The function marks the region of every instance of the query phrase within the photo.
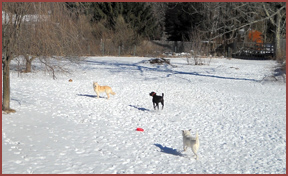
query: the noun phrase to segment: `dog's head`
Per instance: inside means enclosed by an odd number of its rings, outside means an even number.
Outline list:
[[[191,133],[191,129],[187,130],[182,130],[182,135],[185,136],[190,136],[191,135],[190,131]]]
[[[151,92],[149,95],[153,97],[153,96],[157,94],[155,92]]]
[[[93,82],[93,87],[97,86],[99,84],[97,82]]]

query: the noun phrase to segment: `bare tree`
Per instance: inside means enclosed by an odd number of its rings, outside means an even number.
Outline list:
[[[162,31],[161,36],[161,40],[167,40],[167,37],[165,33],[165,15],[167,7],[167,2],[146,2],[146,4],[151,5],[152,11],[155,17],[156,21],[156,23],[160,25],[161,33]]]
[[[127,23],[125,23],[124,19],[121,15],[116,19],[115,30],[114,35],[110,38],[112,38],[112,42],[117,46],[115,46],[116,48],[120,47],[123,49],[121,49],[124,54],[128,54],[129,53],[124,53],[128,50],[137,43],[137,38],[135,34],[135,31],[132,30]]]
[[[224,56],[228,56],[228,48],[229,44],[234,42],[239,39],[239,30],[243,28],[246,32],[250,26],[252,21],[255,21],[255,16],[257,16],[258,12],[252,9],[253,3],[247,4],[249,3],[235,2],[212,2],[210,3],[204,3],[204,11],[199,13],[203,13],[204,19],[200,31],[205,34],[208,41],[213,41],[217,43],[221,43],[223,47]]]
[[[2,54],[3,76],[3,98],[2,111],[8,112],[15,112],[15,110],[11,109],[10,106],[10,63],[13,58],[16,51],[17,40],[19,36],[20,31],[20,27],[21,27],[24,15],[26,14],[28,9],[31,8],[31,3],[26,3],[22,2],[18,3],[10,2],[12,3],[2,3],[2,9],[5,11],[2,24]]]
[[[2,5],[2,9],[5,13],[3,18],[2,27],[2,49],[3,53],[2,57],[3,73],[3,100],[2,111],[11,112],[16,112],[10,108],[10,70],[9,66],[12,59],[17,56],[22,55],[26,58],[26,71],[30,71],[32,61],[37,57],[46,67],[46,68],[52,72],[53,78],[55,78],[55,72],[54,68],[60,66],[50,65],[49,58],[56,56],[73,56],[82,55],[82,48],[80,42],[85,40],[77,28],[77,21],[73,21],[71,18],[71,13],[68,12],[64,3],[50,3],[14,2],[4,2]],[[70,60],[76,57],[69,57]]]
[[[208,66],[212,58],[210,58],[209,62],[205,63],[203,59],[201,58],[206,57],[209,55],[207,42],[202,40],[202,38],[197,31],[195,31],[191,33],[189,38],[191,39],[191,52],[190,50],[191,58],[188,54],[187,58],[186,56],[188,65],[194,63],[194,65],[201,65],[208,64]],[[195,62],[192,62],[193,61]]]
[[[272,23],[275,29],[274,31],[275,37],[275,52],[276,60],[277,58],[279,60],[285,56],[283,56],[284,52],[281,51],[281,36],[285,36],[286,39],[286,2],[270,2],[266,3],[262,2],[262,6],[265,13],[270,22]]]
[[[26,62],[26,72],[31,72],[31,65],[32,61],[36,58],[42,58],[45,56],[46,59],[42,60],[43,61],[47,60],[48,56],[57,56],[78,55],[82,54],[83,48],[88,45],[85,42],[85,36],[82,31],[80,23],[86,19],[77,20],[71,18],[71,13],[65,7],[65,3],[44,3],[42,2],[40,7],[39,3],[33,3],[34,11],[34,15],[25,15],[26,21],[22,26],[20,33],[20,40],[17,51],[19,55],[24,55]]]
[[[206,35],[206,39],[210,41],[214,40],[218,43],[222,43],[225,49],[226,53],[225,55],[227,56],[227,51],[228,45],[239,39],[239,30],[248,31],[249,28],[253,28],[259,24],[268,21],[270,21],[275,27],[276,58],[278,57],[281,49],[279,48],[280,42],[280,33],[286,30],[286,2],[272,2],[268,3],[254,2],[203,2],[204,8],[196,12],[203,15],[203,21],[199,27],[197,28],[198,32]]]

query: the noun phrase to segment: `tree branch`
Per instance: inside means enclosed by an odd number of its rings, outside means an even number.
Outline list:
[[[221,37],[226,34],[232,32],[243,28],[247,26],[249,26],[256,23],[270,19],[276,15],[278,15],[276,14],[282,10],[283,9],[287,7],[283,6],[281,8],[276,11],[276,12],[268,16],[268,14],[266,18],[258,19],[260,20],[255,20],[249,23],[247,23],[234,29],[227,31],[224,32],[214,37],[209,39],[210,40],[217,39],[215,38]]]

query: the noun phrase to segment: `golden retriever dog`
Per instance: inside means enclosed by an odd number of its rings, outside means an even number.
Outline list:
[[[199,144],[198,132],[196,132],[196,137],[192,137],[191,132],[190,134],[191,129],[189,130],[182,130],[183,142],[183,147],[185,152],[187,148],[190,147],[192,151],[195,155],[196,156],[196,160],[198,160],[198,157],[197,152],[199,148],[200,142]]]
[[[112,91],[111,87],[107,86],[100,86],[97,82],[93,82],[93,86],[95,93],[96,91],[97,97],[98,99],[99,97],[99,93],[105,92],[107,96],[107,99],[109,99],[109,94],[115,95],[116,93]]]

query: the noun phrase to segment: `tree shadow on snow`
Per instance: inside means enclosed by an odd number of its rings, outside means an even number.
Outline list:
[[[157,68],[153,67],[153,68],[147,66],[147,67],[143,65],[139,65],[145,63],[145,61],[141,61],[137,63],[122,63],[118,62],[100,61],[90,60],[86,60],[83,62],[89,63],[90,66],[95,65],[108,66],[107,68],[103,68],[101,69],[106,69],[112,72],[118,72],[116,73],[122,72],[140,71],[140,72],[142,75],[144,71],[153,71],[167,73],[167,76],[165,77],[169,77],[172,75],[189,75],[193,76],[206,77],[222,79],[239,80],[247,81],[260,82],[261,80],[252,79],[246,78],[228,77],[222,76],[212,75],[204,74],[196,72],[188,72],[176,71],[164,65],[165,69],[159,69],[160,67],[161,66],[157,66]],[[110,66],[117,67],[115,68],[111,68]]]
[[[161,152],[168,154],[169,154],[177,156],[182,156],[184,155],[175,149],[164,146],[166,147],[164,147],[160,144],[153,144],[156,146],[160,148],[161,150]]]
[[[138,107],[134,105],[129,105],[129,106],[137,109],[141,111],[151,111],[149,109]]]

